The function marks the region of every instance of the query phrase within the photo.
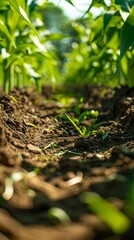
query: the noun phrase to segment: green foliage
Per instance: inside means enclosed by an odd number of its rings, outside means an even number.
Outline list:
[[[126,232],[130,226],[130,222],[128,218],[121,212],[115,207],[110,203],[97,194],[92,192],[88,193],[89,192],[85,193],[81,196],[82,203],[83,202],[87,204],[88,204],[90,210],[97,214],[97,216],[107,224],[111,229],[114,233],[119,234]]]
[[[40,90],[42,82],[45,78],[54,83],[58,77],[58,71],[57,64],[53,49],[51,45],[49,40],[46,38],[44,24],[42,20],[42,16],[39,10],[41,6],[37,6],[36,1],[32,1],[28,6],[28,1],[17,0],[4,1],[4,0],[0,2],[0,30],[1,28],[0,37],[0,66],[1,76],[3,76],[3,79],[1,79],[4,89],[6,92],[13,88],[14,86],[21,87],[29,85],[33,82]]]
[[[51,82],[54,89],[57,80],[61,80],[66,83],[76,83],[81,84],[85,83],[92,84],[101,84],[115,86],[119,84],[126,84],[131,87],[134,86],[133,76],[134,78],[134,52],[133,48],[134,42],[134,1],[126,0],[122,1],[118,0],[112,0],[109,5],[104,1],[92,0],[85,14],[82,18],[70,23],[68,18],[65,17],[61,9],[55,6],[49,1],[42,1],[42,3],[36,0],[27,1],[19,0],[0,0],[0,73],[1,77],[0,81],[3,87],[6,92],[15,87],[21,87],[35,84],[40,90],[44,81]],[[103,7],[103,11],[96,17],[90,11],[94,7],[98,8]],[[66,0],[70,4],[74,6],[73,2]]]
[[[134,7],[133,5],[134,1],[123,1],[115,0],[111,6],[111,9],[113,5],[115,9],[115,10],[104,15],[104,29],[108,29],[110,31],[114,27],[116,32],[120,32],[120,38],[115,43],[115,47],[120,49],[120,55],[118,59],[121,66],[121,70],[124,77],[129,87],[133,86],[133,78],[134,74],[133,63],[134,59],[133,58],[133,54],[134,34]],[[124,70],[125,67],[125,72]]]
[[[113,0],[109,6],[103,1],[93,0],[90,5],[86,13],[88,13],[83,21],[73,24],[73,26],[77,32],[78,36],[77,41],[72,44],[72,50],[67,56],[67,62],[65,66],[65,77],[66,81],[81,83],[85,82],[92,83],[110,84],[112,86],[120,84],[126,84],[130,87],[134,85],[133,79],[134,75],[133,59],[134,29],[134,10],[133,1],[126,0],[122,1],[117,0]],[[95,17],[89,13],[90,9],[95,6],[95,7],[99,8],[100,6],[104,8],[104,14],[101,13],[98,17]]]
[[[51,221],[51,222],[55,224],[61,222],[59,223],[66,224],[67,224],[71,222],[71,220],[65,211],[60,208],[56,207],[53,207],[49,209],[48,212],[48,216]]]
[[[90,13],[87,18],[83,20],[83,24],[78,22],[72,25],[78,35],[77,38],[77,42],[72,42],[72,51],[67,54],[67,60],[65,66],[65,73],[64,77],[66,82],[72,82],[81,84],[86,83],[91,84],[95,83],[110,84],[117,84],[118,77],[116,74],[117,69],[117,65],[118,51],[114,47],[116,42],[119,37],[118,33],[111,35],[108,40],[109,48],[104,44],[103,33],[103,16],[99,16],[98,18],[94,20]]]
[[[72,124],[79,133],[81,136],[85,137],[89,137],[90,135],[99,134],[100,134],[100,132],[96,130],[101,124],[102,126],[102,122],[98,123],[96,123],[97,119],[96,119],[91,123],[89,127],[87,127],[83,125],[81,125],[82,121],[86,119],[89,115],[88,116],[86,112],[85,115],[85,116],[84,118],[81,114],[82,118],[80,117],[76,118],[72,118],[67,114],[64,115],[67,117],[67,118]]]

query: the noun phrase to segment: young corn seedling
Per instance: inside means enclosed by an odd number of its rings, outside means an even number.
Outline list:
[[[72,118],[67,114],[64,115],[67,117],[67,118],[72,124],[75,128],[80,134],[81,136],[86,137],[90,136],[91,134],[95,134],[99,131],[95,130],[101,125],[102,125],[102,122],[98,123],[96,123],[97,119],[94,120],[89,127],[88,129],[87,127],[83,125],[80,127],[79,128],[79,123],[78,119],[74,119]],[[78,122],[78,124],[75,123]]]
[[[93,110],[88,111],[90,110],[85,110],[85,111],[81,113],[78,117],[78,119],[79,123],[83,123],[82,122],[90,117],[97,118],[99,116],[99,112],[96,110],[97,111]]]

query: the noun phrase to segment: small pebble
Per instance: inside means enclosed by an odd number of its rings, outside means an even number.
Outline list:
[[[31,152],[36,153],[41,153],[42,152],[40,148],[36,146],[31,144],[27,144],[27,147]]]

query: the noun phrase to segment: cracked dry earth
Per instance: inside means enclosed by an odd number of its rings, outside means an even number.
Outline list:
[[[134,217],[127,207],[128,202],[127,197],[130,193],[129,189],[134,175],[134,89],[125,87],[114,89],[98,87],[92,87],[86,86],[81,88],[76,86],[71,86],[72,92],[71,97],[67,95],[67,90],[63,95],[60,89],[53,94],[50,87],[45,86],[40,94],[32,89],[27,89],[15,90],[7,94],[1,93],[0,96],[0,240],[64,240],[75,240],[98,240],[121,240],[134,239]],[[81,201],[81,197],[84,192],[94,192],[98,194],[122,212],[130,219],[131,225],[123,234],[117,234],[86,204]],[[78,117],[78,106],[80,106],[79,110],[79,114],[86,110],[97,110],[99,113],[98,121],[102,123],[97,129],[97,133],[85,138],[81,136],[71,123],[65,116],[66,113],[73,117]],[[61,209],[68,217],[67,219],[53,218],[50,213],[53,208]],[[89,126],[94,120],[94,116],[87,118],[82,125]],[[71,99],[70,104],[67,103],[67,99]],[[66,99],[66,103],[62,101],[60,99]],[[134,187],[131,191],[134,195]],[[79,101],[83,96],[83,101]]]

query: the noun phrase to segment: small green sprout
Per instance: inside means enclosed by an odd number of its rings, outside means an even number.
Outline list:
[[[51,221],[56,224],[56,223],[60,223],[59,222],[63,224],[66,224],[71,222],[71,220],[67,213],[63,210],[62,209],[57,207],[52,207],[54,208],[50,208],[48,211],[48,216]]]
[[[96,124],[97,119],[94,120],[89,127],[90,128],[87,128],[84,126],[79,127],[78,124],[75,123],[78,122],[77,119],[74,119],[74,120],[67,114],[65,114],[65,115],[72,124],[80,134],[81,136],[86,137],[90,136],[91,135],[99,133],[96,129],[101,125],[102,125],[103,122],[97,123]]]
[[[12,101],[17,102],[16,98],[14,96],[10,95],[11,100],[14,100]]]
[[[73,125],[80,134],[80,135],[84,136],[85,134],[80,128],[79,126],[78,128],[78,126],[71,117],[67,114],[64,115],[68,118],[68,119]]]
[[[28,123],[25,125],[36,128],[38,127],[34,124],[32,123]]]
[[[89,113],[90,116],[94,117],[98,117],[99,116],[99,112],[96,110],[91,110]]]
[[[57,145],[59,144],[57,144],[53,142],[51,142],[51,143],[44,147],[44,149],[49,149],[47,148],[53,149],[59,146]]]
[[[95,118],[99,116],[99,112],[94,110],[88,111],[90,110],[85,110],[85,111],[81,113],[78,117],[79,123],[80,123],[89,118],[90,117],[95,117]]]

